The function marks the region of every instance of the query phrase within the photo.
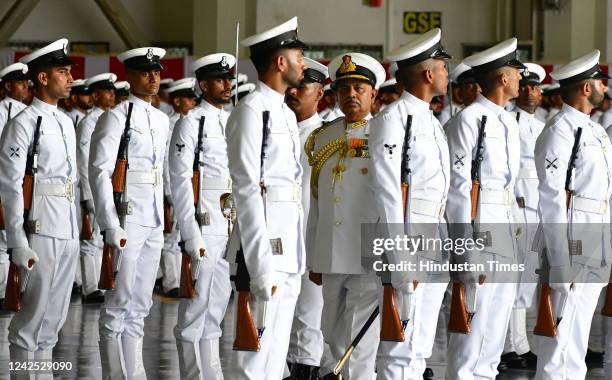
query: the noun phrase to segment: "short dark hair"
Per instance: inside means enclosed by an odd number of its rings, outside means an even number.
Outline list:
[[[260,53],[250,57],[254,65],[258,75],[263,75],[268,69],[276,58],[282,53],[282,49],[276,49],[268,52]]]
[[[506,66],[504,66],[499,68],[489,71],[482,73],[476,73],[475,76],[476,81],[481,88],[482,92],[486,94],[495,88],[498,76],[505,72]]]

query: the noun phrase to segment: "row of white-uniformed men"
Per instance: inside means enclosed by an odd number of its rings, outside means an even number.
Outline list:
[[[253,256],[246,259],[252,279],[251,284],[253,294],[258,298],[269,299],[275,316],[292,313],[300,286],[300,280],[291,273],[300,273],[304,267],[303,263],[293,261],[293,246],[283,244],[283,257],[275,257],[272,264],[261,259],[271,254],[270,249],[260,245],[262,241],[261,237],[250,239],[263,229],[278,229],[277,233],[285,238],[289,232],[289,239],[283,239],[284,243],[300,240],[301,228],[287,232],[278,225],[281,214],[284,226],[301,226],[301,217],[293,220],[300,205],[280,205],[286,203],[293,204],[297,201],[292,187],[300,183],[301,169],[299,163],[301,147],[293,114],[285,107],[283,94],[269,87],[270,81],[264,77],[254,95],[245,100],[244,106],[237,108],[234,129],[228,130],[228,141],[233,141],[239,150],[233,152],[230,146],[229,153],[238,159],[220,164],[218,173],[211,177],[210,186],[206,186],[205,199],[210,206],[211,227],[224,226],[217,231],[205,231],[207,239],[203,240],[195,223],[190,182],[197,128],[198,116],[206,115],[206,138],[211,139],[211,147],[205,146],[204,152],[211,151],[215,143],[224,149],[223,113],[219,108],[206,110],[206,104],[179,122],[175,128],[170,146],[171,169],[174,161],[179,167],[170,171],[172,186],[185,191],[174,192],[175,212],[188,252],[198,252],[201,247],[206,248],[208,264],[224,275],[215,277],[212,270],[202,270],[210,276],[210,282],[198,280],[200,289],[198,302],[181,304],[180,320],[176,330],[177,342],[182,363],[197,364],[193,367],[180,369],[200,371],[207,367],[212,367],[211,371],[217,371],[215,360],[215,341],[219,336],[217,318],[224,313],[225,305],[218,310],[212,310],[211,304],[203,305],[214,293],[211,287],[212,278],[227,280],[227,268],[216,268],[224,262],[221,258],[227,237],[226,223],[217,209],[218,195],[230,191],[228,164],[234,181],[234,194],[238,210],[238,221],[242,229],[242,242],[245,252],[253,252]],[[161,186],[149,186],[161,183],[161,173],[156,169],[163,165],[163,155],[168,123],[167,117],[133,94],[129,99],[134,105],[132,120],[132,142],[136,148],[130,155],[131,170],[128,176],[129,196],[134,206],[134,213],[130,215],[124,228],[119,227],[119,219],[114,208],[110,186],[110,175],[114,167],[115,157],[127,110],[127,103],[123,103],[100,118],[92,136],[93,141],[89,163],[89,172],[96,212],[96,220],[102,230],[106,230],[106,242],[119,247],[121,239],[127,237],[128,245],[124,248],[122,268],[118,275],[117,291],[108,292],[100,320],[101,342],[104,374],[126,372],[130,374],[143,374],[141,354],[143,320],[151,304],[150,297],[159,255],[150,252],[160,252],[163,241],[159,228],[162,218],[161,205],[162,191]],[[375,209],[385,211],[385,221],[401,223],[405,221],[398,195],[400,150],[387,149],[388,143],[402,143],[405,117],[409,112],[415,119],[411,136],[414,141],[423,140],[422,144],[415,144],[411,153],[412,164],[422,159],[423,166],[416,163],[411,181],[412,199],[416,209],[411,211],[410,218],[421,218],[425,221],[439,221],[441,207],[437,207],[436,215],[428,215],[426,211],[417,212],[414,210],[426,210],[424,206],[429,196],[423,189],[425,171],[417,168],[432,167],[442,178],[442,192],[428,190],[433,197],[440,196],[439,200],[429,200],[442,204],[446,198],[445,191],[449,191],[447,213],[450,222],[469,222],[469,188],[464,185],[470,182],[469,165],[475,142],[475,132],[470,141],[464,141],[468,133],[476,131],[478,123],[472,122],[471,117],[478,118],[483,114],[489,115],[483,163],[481,203],[480,222],[489,221],[499,222],[499,208],[509,210],[513,201],[512,190],[505,187],[513,184],[519,172],[519,137],[514,118],[506,114],[502,107],[496,106],[484,96],[479,97],[473,107],[465,109],[456,120],[464,125],[449,130],[450,158],[445,147],[444,138],[425,101],[420,101],[409,91],[402,93],[402,99],[386,110],[371,123],[353,123],[356,134],[351,138],[355,140],[368,138],[370,125],[385,126],[371,129],[370,152],[373,164],[347,159],[344,179],[339,181],[338,187],[321,187],[346,194],[354,190],[350,183],[353,169],[371,168],[374,176],[375,190],[380,197],[374,202],[380,206]],[[76,174],[69,147],[74,144],[65,124],[65,119],[56,109],[37,98],[30,109],[44,114],[41,135],[55,139],[55,147],[64,145],[66,151],[60,152],[41,143],[39,194],[44,196],[37,202],[48,204],[36,205],[36,209],[43,207],[40,217],[42,236],[29,236],[29,243],[35,253],[37,244],[47,252],[59,253],[69,256],[76,251],[69,239],[76,239],[76,216],[73,205],[65,215],[53,215],[53,220],[71,220],[71,225],[55,225],[44,215],[46,211],[54,211],[52,205],[56,197],[72,200],[70,192],[64,183],[46,177],[46,165],[54,165],[53,171],[68,173],[70,179]],[[500,335],[505,336],[505,329],[494,334],[483,323],[494,316],[485,314],[488,308],[500,306],[500,302],[493,302],[492,297],[501,297],[501,305],[507,313],[498,313],[507,319],[514,300],[514,293],[505,291],[503,284],[486,283],[482,290],[477,307],[479,317],[475,318],[473,335],[451,339],[451,346],[460,349],[449,351],[457,354],[450,358],[448,376],[462,378],[470,376],[464,372],[470,367],[472,372],[485,377],[493,376],[501,349],[498,344]],[[1,195],[9,202],[5,206],[8,246],[13,248],[13,261],[23,264],[33,257],[21,228],[19,204],[20,181],[25,163],[23,152],[27,150],[33,128],[19,127],[24,124],[35,125],[35,115],[27,110],[11,122],[3,136],[0,160],[8,169],[7,177],[0,185]],[[29,287],[24,297],[24,309],[14,317],[10,330],[11,358],[17,360],[39,353],[41,358],[47,356],[57,340],[57,331],[63,322],[65,311],[60,312],[49,326],[41,326],[40,319],[54,315],[51,311],[31,300],[32,291]],[[330,290],[326,283],[336,283],[350,295],[358,294],[366,288],[369,296],[376,291],[376,286],[370,290],[372,273],[364,273],[360,264],[354,266],[354,251],[339,252],[348,259],[339,261],[330,268],[320,268],[326,265],[316,261],[308,267],[316,272],[323,272],[323,291]],[[282,343],[271,347],[273,338],[278,342],[278,335],[271,339],[269,334],[264,334],[261,353],[236,353],[234,371],[244,377],[254,368],[270,378],[276,378],[282,365],[265,362],[265,356],[286,352],[287,337],[281,336]],[[384,79],[384,69],[381,75],[380,63],[356,54],[349,54],[330,64],[332,80],[350,79],[353,75],[377,85]],[[270,130],[272,135],[268,160],[275,164],[265,168],[268,172],[265,178],[269,193],[268,201],[273,206],[268,209],[267,222],[262,220],[259,186],[260,178],[253,178],[253,173],[258,173],[261,133],[257,128],[245,128],[254,120],[261,125],[262,119],[257,113],[264,110],[270,111]],[[446,56],[424,55],[420,61],[409,60],[428,52],[432,54],[439,50],[440,32],[425,35],[400,49],[394,58],[400,63],[400,74],[405,67],[410,67],[430,58],[443,61]],[[397,373],[420,368],[416,373],[421,377],[426,352],[409,353],[406,346],[387,346],[388,366],[379,367],[379,372]],[[132,51],[122,57],[128,69],[132,58],[132,70],[143,72],[157,69],[163,52],[156,48],[143,48]],[[356,359],[350,361],[346,371],[352,379],[373,373],[371,349],[377,345],[362,345],[355,353]],[[66,306],[68,285],[63,284],[58,295],[43,291],[54,280],[39,270],[34,270],[31,275],[32,287],[42,285],[38,301],[53,297],[61,297],[53,304]],[[515,52],[517,41],[513,40],[472,57],[472,65],[474,69]],[[482,340],[485,336],[497,339],[488,352],[489,356],[480,361],[487,361],[483,374],[474,369],[479,353],[469,351],[469,347],[476,348],[474,340]],[[257,49],[257,44],[296,29],[296,25],[284,24],[272,30],[253,37],[251,42],[252,50]],[[351,314],[356,312],[349,299],[339,299],[325,306],[336,309],[331,313]],[[55,272],[61,274],[70,273],[74,268],[73,260],[56,261],[46,257],[37,263],[39,267],[49,259],[57,267]],[[338,351],[362,325],[358,321],[349,327],[349,335],[334,343],[334,357]],[[216,56],[216,62],[209,64],[223,66],[214,74],[227,73],[231,67],[228,55],[224,60]],[[506,157],[494,162],[508,163],[509,167],[497,167],[499,172],[488,166],[493,163],[492,151],[498,154],[505,152]],[[404,292],[404,285],[413,283],[401,273],[393,282],[398,291]],[[325,128],[333,135],[340,130],[340,136],[344,135],[345,121],[340,121]],[[202,318],[205,314],[205,320],[217,325],[208,337],[203,336]],[[131,77],[133,93],[146,92],[147,85]],[[499,248],[491,253],[503,255],[508,246],[498,242],[494,235],[494,249]],[[283,44],[285,50],[301,50],[296,36],[289,40],[296,45]],[[325,208],[316,203],[317,211],[316,218],[320,221],[326,218]],[[598,60],[598,55],[588,57],[587,62],[578,62],[579,69]],[[203,172],[212,172],[216,167],[204,157],[205,167]],[[565,170],[554,168],[549,174],[559,178],[564,176]],[[26,57],[32,61],[46,54],[45,49]],[[518,66],[509,57],[497,67]],[[515,97],[515,88],[505,89],[503,98]],[[271,297],[271,284],[278,284],[280,293]],[[326,163],[321,172],[331,174],[331,163]],[[592,134],[600,144],[609,146],[610,142]],[[229,286],[218,284],[220,293],[229,292]],[[415,315],[412,335],[419,330],[414,326],[420,326],[418,319]],[[563,115],[569,117],[576,116],[571,109],[566,109]],[[42,327],[52,330],[46,334],[36,335]],[[365,346],[370,353],[362,357],[358,353]],[[343,269],[343,264],[356,267],[356,271]],[[508,77],[506,82],[518,85],[518,80]],[[506,140],[495,132],[506,130]],[[323,137],[323,142],[315,141],[315,149],[326,143]],[[552,254],[552,259],[562,259],[563,254]],[[273,267],[278,272],[270,279],[269,274]],[[510,212],[504,215],[504,221],[511,221]],[[416,292],[427,292],[427,283]],[[196,359],[198,349],[205,361]],[[604,189],[609,187],[598,184],[593,189]],[[286,320],[284,316],[283,330],[288,333]],[[571,67],[565,72],[559,69],[558,78],[562,77]],[[57,45],[48,47],[51,52],[58,50]],[[19,139],[19,133],[26,133],[26,139]],[[279,160],[293,157],[293,163]],[[437,83],[437,92],[446,87]],[[185,334],[191,328],[196,329],[194,334]],[[179,194],[188,198],[182,201],[178,201]],[[360,170],[363,179],[369,171]],[[329,181],[334,175],[320,177]],[[575,187],[578,191],[582,185],[576,181]],[[356,200],[351,206],[363,206]],[[219,242],[215,242],[211,236],[219,236]],[[433,158],[431,152],[438,151],[438,156]],[[214,154],[215,160],[225,156]],[[154,207],[146,206],[153,199]],[[429,124],[435,127],[431,130],[426,129]],[[190,146],[192,157],[187,157]],[[424,202],[417,207],[419,198]],[[283,173],[282,177],[274,177],[278,173]],[[236,182],[250,185],[242,187]],[[439,295],[442,289],[433,290]],[[215,215],[219,217],[218,222],[214,222]],[[349,62],[341,62],[347,56]],[[583,168],[577,164],[577,172]],[[567,358],[577,362],[579,358]],[[176,208],[182,206],[184,213]],[[564,266],[551,264],[554,268]],[[428,139],[433,130],[433,139]],[[373,75],[368,77],[366,69]],[[276,236],[271,233],[262,236]],[[201,297],[205,292],[211,295]],[[397,349],[400,355],[393,355]],[[594,145],[595,140],[587,140]],[[567,157],[559,157],[559,162]],[[562,247],[556,252],[564,252]],[[557,167],[563,167],[563,161]],[[327,334],[331,331],[327,325]],[[563,186],[558,192],[563,193]],[[308,238],[311,243],[315,238]],[[338,306],[346,301],[343,307]],[[339,278],[333,274],[344,276]],[[498,189],[501,182],[502,189]],[[407,362],[405,366],[400,363]]]

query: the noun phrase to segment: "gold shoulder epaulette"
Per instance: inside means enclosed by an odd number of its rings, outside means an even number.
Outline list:
[[[326,161],[338,151],[347,149],[346,140],[344,136],[336,139],[332,139],[315,152],[314,150],[316,137],[322,132],[337,122],[340,118],[324,124],[312,132],[309,136],[304,147],[307,155],[309,164],[312,168],[311,181],[310,185],[312,194],[314,198],[318,198],[318,180],[320,171]]]

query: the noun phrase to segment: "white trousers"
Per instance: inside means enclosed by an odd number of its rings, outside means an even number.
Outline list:
[[[612,317],[608,317],[602,316],[604,320],[606,333],[605,343],[604,366],[604,378],[607,380],[612,379]],[[600,313],[600,309],[596,309],[596,313]],[[605,290],[603,293],[605,294]]]
[[[82,295],[88,295],[98,290],[98,285],[100,274],[102,260],[103,240],[98,226],[94,221],[93,239],[91,240],[80,241],[80,264],[82,287]]]
[[[180,236],[176,221],[172,227],[172,232],[168,234],[164,234],[164,243],[161,256],[160,268],[162,275],[162,288],[165,293],[180,286],[181,254],[178,244],[180,240]]]
[[[323,309],[323,301],[322,286],[318,286],[308,279],[308,272],[301,277],[301,290],[297,302],[292,327],[287,361],[291,363],[297,363],[319,367],[324,350],[324,343],[323,334],[321,330],[321,320]]]
[[[10,263],[8,255],[6,252],[5,248],[0,248],[0,299],[3,299],[5,296],[6,287],[8,275],[8,271]],[[4,234],[3,230],[0,234]]]
[[[10,324],[8,339],[12,347],[30,352],[51,350],[57,344],[58,334],[64,323],[67,315],[78,252],[78,240],[63,240],[40,235],[34,235],[29,238],[30,246],[38,255],[39,261],[29,273],[29,279],[24,293],[21,300],[21,310],[15,314]]]
[[[465,380],[480,379],[494,379],[498,373],[497,369],[504,346],[505,336],[516,294],[516,283],[492,283],[486,282],[478,289],[476,301],[476,311],[471,323],[471,330],[470,334],[451,333],[447,353],[447,366],[446,379],[450,380],[455,379]]]
[[[553,338],[537,336],[538,356],[536,379],[545,380],[584,379],[587,371],[585,357],[588,347],[589,334],[593,315],[595,313],[600,293],[608,280],[609,268],[597,269],[584,266],[574,263],[574,270],[577,275],[577,280],[566,301],[561,322],[557,328],[557,336]]]
[[[278,287],[274,295],[267,305],[266,319],[265,324],[266,328],[260,341],[260,351],[256,352],[244,351],[232,351],[229,368],[226,378],[233,380],[259,379],[274,380],[282,380],[289,343],[289,339],[295,306],[300,291],[301,279],[300,274],[290,274],[276,271]],[[235,297],[236,304],[239,297]]]
[[[338,274],[322,274],[324,304],[322,322],[322,330],[325,341],[329,346],[331,355],[322,359],[320,374],[325,375],[331,372],[336,364],[378,304],[379,295],[381,288],[379,277],[373,271],[362,275]],[[373,376],[380,335],[380,318],[376,318],[352,354],[342,371],[342,376],[347,379],[354,380],[371,380]]]
[[[426,359],[431,356],[437,328],[440,309],[448,286],[448,282],[428,282],[426,283],[419,283],[413,297],[415,303],[413,316],[405,330],[406,341],[400,343],[396,342],[380,342],[377,358],[377,380],[421,380],[426,367]]]
[[[144,319],[148,314],[152,303],[152,294],[163,241],[163,235],[161,227],[154,228],[141,226],[137,224],[127,223],[126,230],[128,238],[126,246],[123,251],[121,265],[116,277],[116,286],[114,290],[110,290],[105,293],[105,301],[101,309],[99,324],[101,337],[106,336],[128,335],[134,337],[143,337]]]
[[[179,347],[179,360],[181,372],[181,378],[188,379],[208,378],[203,373],[210,373],[210,367],[218,362],[218,338],[223,334],[220,327],[227,308],[231,292],[231,285],[229,277],[229,264],[223,257],[228,236],[219,236],[205,235],[204,239],[207,248],[206,255],[200,263],[198,278],[196,285],[196,297],[192,299],[182,299],[179,306],[177,324],[173,330]],[[206,344],[210,346],[216,342],[217,346],[208,349],[200,349],[201,341],[212,341]],[[216,357],[206,357],[212,353],[217,355]]]

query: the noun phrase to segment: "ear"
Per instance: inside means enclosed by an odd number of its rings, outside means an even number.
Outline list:
[[[589,96],[593,91],[593,86],[591,82],[592,81],[585,81],[582,87],[582,90],[583,94]]]
[[[433,83],[434,79],[433,71],[432,70],[428,68],[429,69],[424,70],[422,74],[423,75],[425,80],[430,84]]]
[[[41,71],[37,74],[37,78],[39,82],[42,86],[47,86],[48,84],[48,75],[45,71]]]
[[[208,92],[209,88],[208,83],[206,80],[201,80],[200,82],[199,80],[199,85],[202,92],[203,93]]]
[[[99,98],[99,95],[97,91],[94,91],[91,95],[92,98],[94,102],[97,102]]]
[[[324,86],[319,86],[319,88],[317,92],[316,101],[318,102],[322,99],[324,94],[323,87]]]
[[[287,60],[283,54],[279,54],[274,58],[275,62],[277,71],[282,72],[284,72],[286,67],[287,67]]]
[[[372,91],[372,100],[375,100],[378,94],[378,90],[377,90],[373,88]]]
[[[500,82],[504,87],[508,85],[509,81],[509,79],[508,74],[504,71],[505,72],[501,72],[498,78],[498,79]]]
[[[174,97],[173,99],[172,97],[172,102],[175,107],[179,107],[180,105],[180,98],[178,97]]]

